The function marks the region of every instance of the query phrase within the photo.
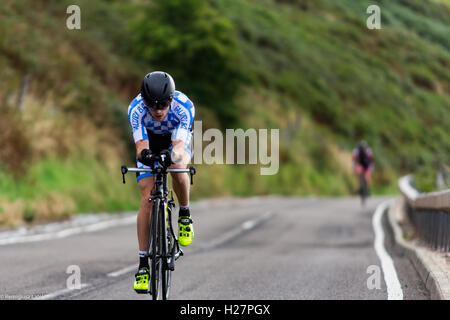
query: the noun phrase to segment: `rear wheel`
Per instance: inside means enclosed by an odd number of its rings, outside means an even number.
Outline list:
[[[360,189],[361,203],[364,207],[366,201],[367,195],[368,197],[367,183],[365,177],[364,171],[363,170],[360,176]]]

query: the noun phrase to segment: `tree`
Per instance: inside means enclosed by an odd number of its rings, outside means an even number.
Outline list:
[[[156,70],[162,70],[171,73],[174,77],[177,87],[193,99],[195,104],[201,104],[213,110],[222,125],[230,127],[237,119],[237,109],[233,101],[239,89],[243,76],[239,68],[239,53],[235,39],[234,29],[230,21],[211,6],[208,1],[200,0],[166,0],[154,2],[146,6],[137,20],[131,24],[134,54],[144,63],[149,65]]]

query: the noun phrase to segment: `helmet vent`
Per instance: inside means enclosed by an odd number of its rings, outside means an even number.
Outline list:
[[[164,86],[163,93],[165,93],[167,89],[167,82]]]

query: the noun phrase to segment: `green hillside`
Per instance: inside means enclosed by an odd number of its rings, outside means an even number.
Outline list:
[[[137,93],[143,76],[152,70],[165,70],[174,76],[178,89],[187,94],[196,104],[196,120],[203,120],[203,128],[255,128],[280,129],[280,166],[277,175],[260,176],[260,165],[198,165],[198,174],[192,193],[194,199],[211,196],[260,194],[325,195],[352,195],[357,185],[351,171],[350,152],[360,138],[367,140],[375,153],[374,193],[396,193],[396,179],[402,174],[415,172],[428,187],[436,168],[450,161],[450,3],[445,0],[392,0],[388,1],[338,0],[220,0],[110,1],[4,0],[0,9],[0,146],[0,223],[6,225],[60,218],[78,212],[131,210],[137,208],[139,196],[132,177],[122,186],[119,169],[122,162],[133,166],[134,148],[127,122],[127,106]],[[68,30],[66,7],[75,3],[81,8],[81,30]],[[377,4],[381,10],[381,30],[369,30],[366,25],[368,5]]]

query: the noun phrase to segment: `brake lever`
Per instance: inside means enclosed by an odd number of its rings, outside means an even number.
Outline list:
[[[122,175],[123,177],[123,184],[127,183],[126,182],[125,179],[125,175],[128,171],[128,168],[124,165],[122,165],[121,168]]]
[[[193,177],[196,173],[195,167],[193,166],[192,166],[189,168],[190,174],[191,185],[193,185]]]

